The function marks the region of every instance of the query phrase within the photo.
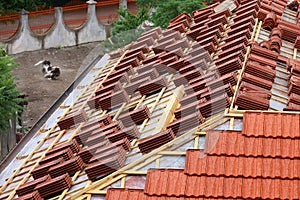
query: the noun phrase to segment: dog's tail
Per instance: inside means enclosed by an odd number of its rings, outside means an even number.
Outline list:
[[[42,60],[38,62],[33,66],[37,66],[43,63],[45,60]]]

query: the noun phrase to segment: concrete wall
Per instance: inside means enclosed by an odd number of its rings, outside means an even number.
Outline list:
[[[36,34],[29,28],[28,17],[28,12],[22,10],[21,15],[20,24],[17,32],[10,40],[0,41],[0,44],[6,45],[7,50],[9,54],[15,54],[20,53],[26,51],[32,51],[36,50],[60,47],[72,46],[85,43],[105,40],[107,35],[110,35],[105,31],[110,29],[106,27],[110,25],[104,25],[97,19],[96,12],[96,1],[90,0],[86,3],[88,3],[88,15],[87,20],[81,27],[74,29],[69,28],[64,22],[63,17],[63,11],[61,7],[56,8],[55,13],[55,22],[48,32],[40,36]]]

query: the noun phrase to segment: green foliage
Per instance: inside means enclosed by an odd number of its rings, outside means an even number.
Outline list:
[[[125,46],[134,41],[139,37],[144,30],[140,29],[131,29],[133,30],[129,30],[118,33],[114,35],[110,38],[101,43],[104,48],[105,50],[105,52],[109,52]]]
[[[18,65],[14,62],[14,58],[8,55],[7,54],[1,47],[0,50],[0,129],[1,131],[5,131],[9,126],[8,120],[12,118],[16,113],[17,112],[22,110],[22,107],[18,105],[22,100],[21,98],[18,98],[19,92],[16,88],[16,86],[14,82],[14,78],[12,76],[12,71],[11,69]]]
[[[148,9],[144,7],[144,8],[139,9],[139,10],[136,15],[131,14],[127,9],[119,9],[118,14],[119,14],[119,18],[115,21],[114,20],[113,25],[112,34],[115,35],[121,32],[129,30],[133,30],[137,28],[140,24],[149,18],[148,13]]]
[[[166,0],[162,1],[154,0],[148,0],[146,3],[146,0],[137,0],[137,3],[141,6],[151,7],[155,10],[154,11],[151,16],[151,20],[155,25],[156,26],[160,26],[164,28],[168,26],[170,20],[182,13],[185,12],[192,14],[192,11],[200,9],[206,6],[207,3],[211,2],[211,0]]]

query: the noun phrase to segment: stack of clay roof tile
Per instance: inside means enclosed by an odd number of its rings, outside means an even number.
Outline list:
[[[124,147],[118,146],[120,147],[116,146],[113,148],[111,148],[106,151],[99,153],[96,151],[92,158],[90,159],[89,164],[95,163],[95,162],[107,159],[111,157],[113,156],[111,155],[115,155],[119,154],[123,156],[127,155],[126,154],[126,151],[122,148]]]
[[[175,138],[175,136],[172,130],[173,129],[167,129],[167,130],[157,133],[156,134],[149,137],[143,139],[139,142],[138,146],[140,150],[143,154],[148,153],[157,148],[171,141]]]
[[[134,110],[120,115],[118,119],[123,122],[124,125],[126,126],[130,126],[136,124],[138,124],[142,122],[146,119],[148,119],[150,118],[150,114],[149,110],[147,106],[143,106]]]
[[[81,110],[74,113],[70,114],[69,114],[57,122],[58,125],[61,130],[66,129],[68,129],[73,126],[79,123],[83,122],[87,120],[87,116],[84,110]]]
[[[39,184],[43,182],[45,182],[49,180],[50,180],[50,176],[49,175],[45,175],[47,176],[44,176],[40,178],[34,180],[28,181],[20,186],[16,191],[16,193],[19,197],[22,196],[23,196],[34,191],[35,187]]]
[[[81,158],[77,156],[69,160],[59,164],[51,167],[50,169],[49,167],[48,173],[50,174],[51,178],[54,178],[62,175],[66,173],[67,173],[71,176],[77,172],[83,169],[84,164]]]
[[[98,177],[103,175],[111,173],[118,170],[119,169],[124,166],[126,154],[115,154],[109,158],[102,160],[97,161],[90,164],[85,168],[85,171],[87,175],[90,180],[94,180]]]
[[[292,43],[295,43],[297,37],[300,33],[300,29],[299,28],[296,24],[292,24],[292,23],[281,20],[277,20],[278,22],[278,29],[279,27],[282,31],[282,39],[286,40]]]
[[[53,166],[55,166],[63,162],[64,161],[63,158],[59,158],[57,159],[47,163],[41,164],[34,169],[31,173],[31,175],[32,175],[34,179],[38,179],[43,177],[47,175],[48,174],[48,170]]]
[[[70,148],[73,153],[78,153],[80,149],[80,147],[78,143],[74,138],[72,141],[63,143],[63,144],[56,146],[48,151],[46,154],[46,156],[47,156],[65,149]]]
[[[128,95],[130,95],[134,94],[136,90],[139,86],[143,84],[151,81],[151,78],[150,77],[147,77],[143,78],[134,82],[130,81],[132,82],[130,83],[125,86],[124,85],[124,89]]]
[[[98,129],[98,130],[93,131],[84,143],[86,145],[91,146],[103,141],[106,140],[106,137],[115,133],[118,132],[117,128],[113,127],[115,128],[111,128],[107,130]]]
[[[248,61],[246,64],[245,69],[244,71],[249,74],[265,79],[273,82],[275,78],[275,69],[272,69],[274,68],[268,66],[264,66],[258,63],[259,62]]]
[[[288,93],[290,95],[292,93],[300,94],[300,77],[293,75],[292,75],[289,81],[289,86],[288,84],[289,88]]]
[[[54,153],[46,156],[39,162],[40,165],[56,160],[60,158],[64,158],[62,159],[65,160],[65,161],[70,159],[74,157],[74,155],[70,147],[69,147],[65,149]]]
[[[72,179],[71,178],[68,174],[65,174],[60,176],[49,180],[39,184],[36,186],[35,190],[37,190],[42,198],[44,198],[56,193],[60,192],[71,187],[72,183]]]
[[[204,122],[204,120],[200,112],[196,112],[198,113],[193,113],[189,115],[182,118],[176,120],[170,123],[167,127],[167,129],[171,129],[175,135],[178,135],[186,131],[199,126],[200,124]]]
[[[88,163],[89,161],[92,157],[97,149],[101,148],[110,144],[111,143],[107,140],[104,140],[104,141],[96,143],[95,145],[92,145],[81,150],[80,151],[78,154],[78,156],[82,159],[84,163]]]
[[[117,126],[120,127],[125,127],[121,124],[117,124],[121,122],[114,122],[116,123],[112,123],[105,126],[97,123],[93,125],[89,126],[88,127],[88,128],[81,129],[75,136],[74,139],[81,145],[85,143],[88,138],[92,133],[94,131],[99,130],[104,131],[104,129],[113,128]]]
[[[165,77],[161,76],[161,77],[155,79],[147,83],[145,83],[141,85],[137,88],[137,92],[138,90],[141,94],[142,95],[147,95],[157,91],[167,86],[168,84],[168,82]]]
[[[107,110],[119,105],[123,103],[125,103],[129,101],[129,98],[127,94],[124,89],[114,93],[104,94],[99,95],[95,97],[94,97],[88,101],[88,105],[92,108],[100,108],[103,110]]]
[[[16,199],[19,200],[43,200],[43,199],[40,195],[38,191],[33,191],[35,192],[32,192],[18,198]]]
[[[117,131],[119,132],[113,133],[111,134],[106,136],[107,139],[111,142],[116,142],[125,138],[129,138],[127,139],[130,140],[130,141],[134,139],[139,137],[140,133],[135,125],[128,127],[124,129]]]

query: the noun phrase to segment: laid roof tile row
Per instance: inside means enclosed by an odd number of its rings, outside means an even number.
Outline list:
[[[246,112],[243,120],[247,125],[243,127],[242,131],[208,131],[206,145],[204,150],[196,150],[198,149],[187,150],[185,169],[150,169],[147,174],[145,187],[143,191],[133,190],[129,192],[138,192],[141,198],[180,198],[194,198],[198,199],[205,198],[213,198],[226,199],[230,198],[247,199],[298,199],[300,195],[299,191],[300,177],[299,167],[300,163],[299,150],[300,138],[291,139],[294,131],[281,129],[286,134],[291,136],[283,138],[279,135],[270,138],[267,130],[263,128],[268,126],[269,120],[260,120],[260,115],[267,119],[276,119],[282,121],[286,119],[285,115],[274,113],[266,113]],[[115,195],[126,194],[127,190],[121,189],[108,189],[107,200],[112,199]],[[252,150],[258,154],[256,155],[241,154],[237,152],[247,152],[247,148]],[[255,130],[262,134],[258,137],[255,135],[247,135],[250,130]],[[299,125],[299,120],[289,120],[289,126]],[[291,154],[298,152],[298,156],[294,157]],[[262,126],[256,124],[253,120],[258,121]],[[128,199],[126,195],[120,199]],[[272,148],[274,144],[279,146]],[[275,152],[276,156],[270,155]],[[286,154],[288,147],[290,151]],[[297,149],[291,149],[292,146]],[[283,151],[274,151],[279,149]],[[262,152],[266,152],[265,156]],[[267,152],[271,153],[269,156]]]

